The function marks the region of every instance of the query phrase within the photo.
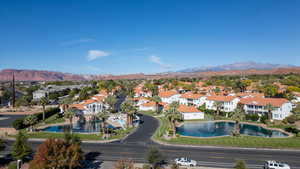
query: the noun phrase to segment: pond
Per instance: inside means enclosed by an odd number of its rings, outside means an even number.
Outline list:
[[[97,120],[95,121],[91,121],[82,123],[78,122],[73,124],[72,132],[85,133],[91,133],[100,132],[101,130],[101,121]],[[51,132],[60,132],[69,131],[70,126],[68,125],[57,125],[55,126],[51,126],[43,129],[42,131]],[[113,126],[109,124],[109,125],[106,126],[111,129],[118,129]]]
[[[177,133],[184,136],[205,137],[230,136],[232,132],[234,129],[234,125],[236,125],[232,122],[188,122],[181,125],[183,126],[177,127]],[[240,124],[240,133],[244,135],[254,136],[265,137],[286,137],[289,136],[285,133],[275,130],[270,130],[256,125],[244,124]]]

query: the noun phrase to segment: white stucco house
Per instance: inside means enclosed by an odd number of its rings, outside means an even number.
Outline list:
[[[275,120],[282,120],[291,115],[292,105],[293,104],[286,99],[280,98],[244,98],[240,100],[240,102],[243,106],[243,108],[246,114],[258,114],[259,116],[266,115],[267,115],[268,111],[266,108],[267,105],[270,104],[274,107],[274,110],[272,110],[272,119]]]
[[[169,104],[176,101],[177,102],[179,102],[179,99],[181,95],[176,92],[176,91],[171,90],[169,91],[163,91],[159,92],[159,97],[161,98],[162,102],[168,103]]]
[[[195,106],[198,107],[204,104],[206,99],[206,96],[205,96],[201,94],[195,94],[191,92],[187,92],[187,93],[181,95],[179,99],[180,104],[191,106]]]
[[[213,110],[217,110],[216,106],[215,105],[216,102],[220,102],[221,104],[220,110],[226,112],[232,112],[236,109],[240,99],[238,97],[232,96],[220,96],[217,95],[213,96],[208,96],[206,99],[205,103],[206,109]]]
[[[104,110],[108,108],[108,104],[107,106],[104,102],[104,100],[106,97],[99,94],[92,97],[91,99],[85,100],[77,104],[72,104],[70,107],[77,109],[79,112],[79,114],[82,113],[82,115],[87,116],[91,116],[103,111]]]
[[[192,106],[189,106],[181,104],[178,109],[178,111],[182,114],[183,120],[198,120],[206,118],[204,116],[204,112],[199,111],[196,107]]]

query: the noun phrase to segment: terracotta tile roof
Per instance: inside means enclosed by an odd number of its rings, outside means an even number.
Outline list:
[[[159,96],[165,98],[171,97],[172,96],[176,94],[177,94],[177,92],[172,90],[168,91],[163,91],[159,93]]]
[[[219,96],[213,95],[215,96],[209,96],[208,95],[207,100],[218,101],[220,101],[229,102],[236,98],[235,96],[221,96],[217,95]]]
[[[75,108],[80,110],[84,110],[85,108],[83,104],[74,104],[70,105],[70,108]]]
[[[106,97],[104,96],[95,95],[94,97],[93,95],[93,100],[99,101],[100,102],[104,101]]]
[[[293,96],[294,95],[298,97],[300,97],[300,93],[298,92],[293,92]]]
[[[178,111],[182,113],[189,113],[196,112],[200,112],[197,108],[193,106],[189,106],[181,104],[180,104],[178,108]],[[168,104],[165,108],[165,110],[168,110],[169,109],[169,105]]]
[[[183,105],[181,104],[178,109],[179,112],[186,113],[200,112],[197,108],[193,106],[189,106]]]
[[[236,93],[236,96],[241,97],[249,96],[250,97],[264,97],[264,94],[262,93],[248,93],[242,92],[244,93],[239,92],[241,93]]]
[[[84,100],[82,104],[87,105],[98,101],[94,100],[95,99],[87,99],[89,100]]]
[[[199,81],[199,82],[195,84],[200,87],[201,87],[206,83]]]
[[[195,94],[191,92],[188,92],[183,94],[182,93],[181,98],[192,99],[198,99],[203,96],[205,95],[199,94]]]
[[[285,103],[290,102],[286,99],[280,98],[262,98],[259,97],[255,98],[242,98],[240,101],[241,105],[242,104],[252,105],[265,106],[269,104],[273,105],[275,107],[280,107]]]
[[[152,101],[142,104],[142,106],[147,107],[151,107],[156,106],[156,103]],[[168,103],[160,102],[159,105],[164,106]]]
[[[151,101],[152,102],[149,102],[142,104],[142,106],[147,107],[152,107],[156,106],[156,103]]]
[[[99,95],[106,96],[108,96],[108,94],[106,90],[100,90],[99,93]]]
[[[144,97],[136,97],[131,100],[137,101],[142,100],[150,100],[148,98]]]

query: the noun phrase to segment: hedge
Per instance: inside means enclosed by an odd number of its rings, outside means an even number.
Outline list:
[[[13,127],[17,130],[23,129],[29,127],[29,126],[24,124],[24,121],[25,117],[21,118],[19,118],[14,121],[13,123]],[[50,117],[55,114],[59,113],[60,111],[61,110],[57,107],[55,108],[50,108],[45,111],[45,119],[49,118]],[[42,121],[43,116],[43,112],[39,113],[34,115],[36,116],[38,120],[37,119],[37,123],[41,121]]]

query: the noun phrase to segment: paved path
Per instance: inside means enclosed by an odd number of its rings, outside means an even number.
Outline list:
[[[88,154],[94,154],[93,160],[115,161],[119,159],[129,158],[137,162],[146,162],[145,160],[147,152],[150,146],[154,146],[158,147],[166,158],[170,161],[178,157],[186,156],[198,161],[198,165],[209,167],[231,168],[234,166],[235,160],[242,159],[246,161],[250,169],[262,168],[263,162],[267,160],[274,160],[283,161],[289,163],[292,169],[300,169],[300,151],[272,150],[247,149],[235,148],[206,147],[179,147],[159,145],[151,141],[150,139],[159,124],[157,120],[153,117],[144,115],[140,118],[144,121],[137,130],[137,131],[125,139],[117,142],[101,144],[99,143],[83,143],[82,146],[84,151]],[[33,142],[31,144],[35,149],[40,142]],[[12,145],[12,142],[8,143]]]

